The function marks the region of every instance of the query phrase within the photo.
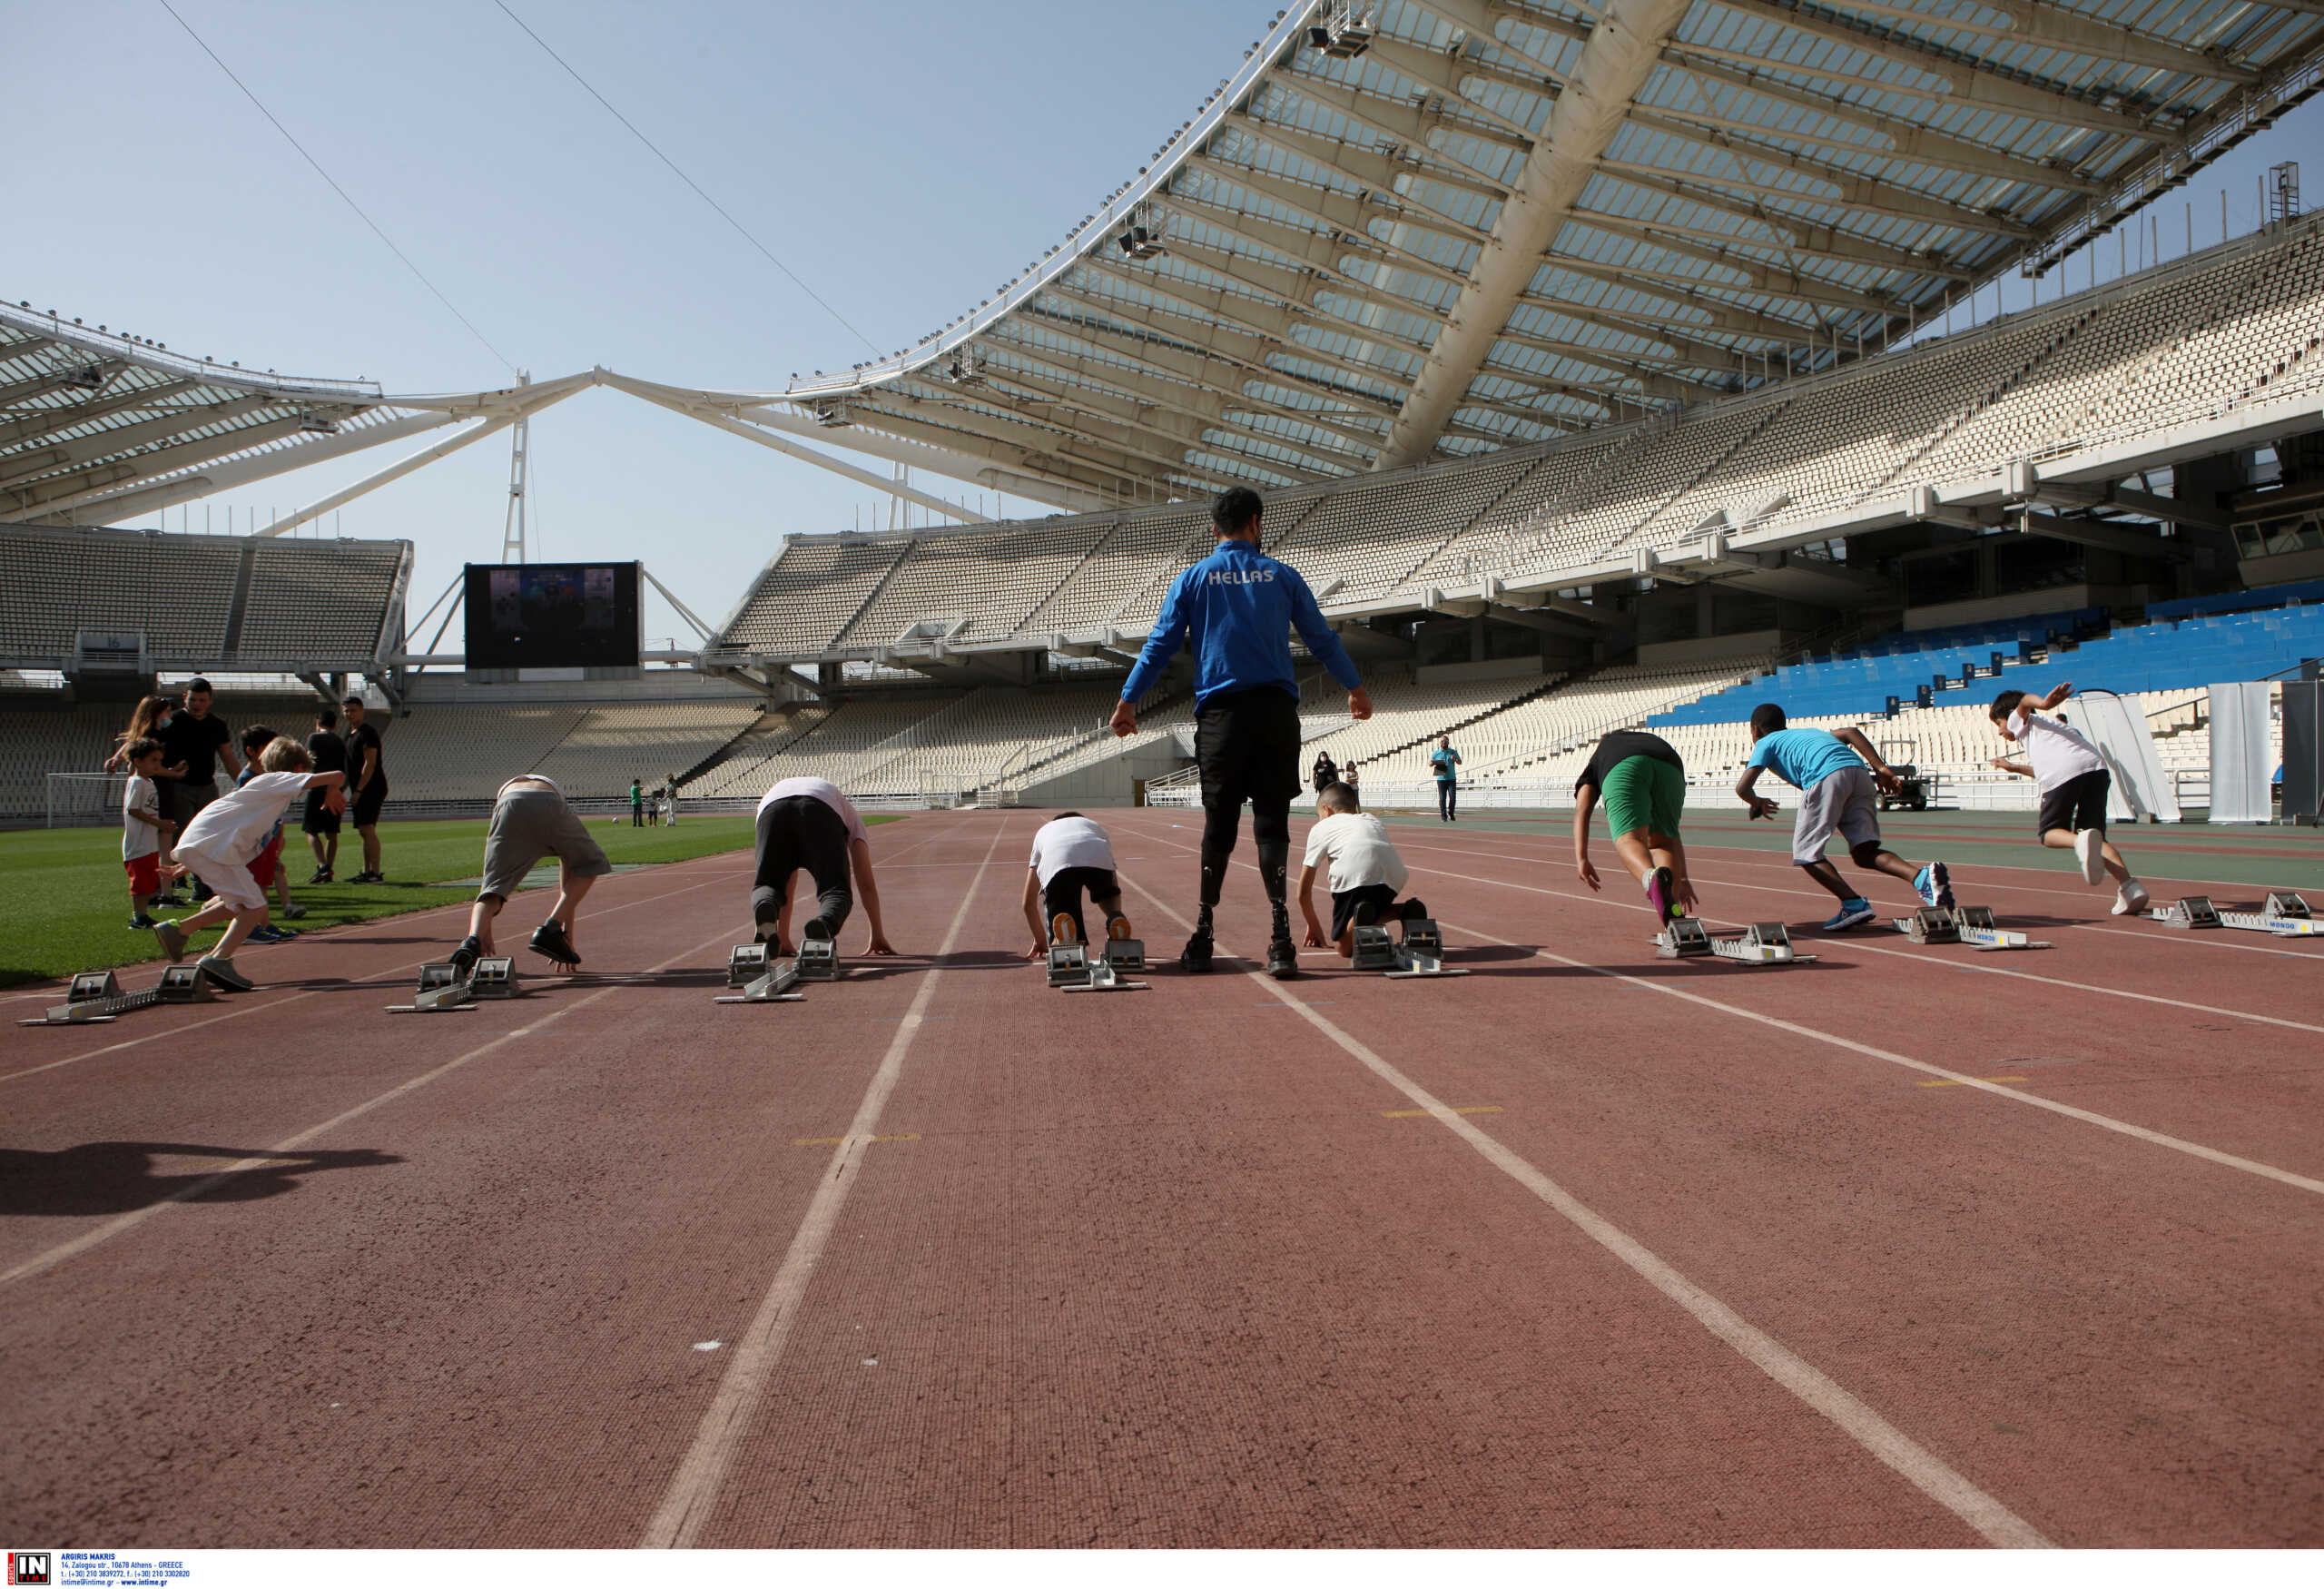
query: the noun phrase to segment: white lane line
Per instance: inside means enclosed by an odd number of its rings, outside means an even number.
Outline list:
[[[1477,1125],[1420,1087],[1390,1062],[1257,970],[1245,974],[1547,1205],[1709,1331],[1930,1499],[1947,1509],[1993,1545],[2021,1548],[2053,1548],[2052,1541],[1821,1371],[1720,1301]],[[1157,910],[1190,932],[1192,923],[1133,879],[1123,879]]]
[[[1440,917],[1440,923],[1484,942],[1506,947],[1530,948],[1536,957],[1771,1027],[1837,1048],[1958,1083],[2024,1106],[2043,1110],[2191,1156],[2310,1192],[2324,1194],[2324,1181],[2154,1130],[2042,1096],[2023,1091],[1817,1029],[1678,988],[1663,981],[1642,978],[1525,945]],[[1585,895],[1566,895],[1549,890],[1422,868],[1413,870],[1563,898],[1574,898],[1626,910],[1645,908]],[[1962,969],[2019,976],[2046,983],[2053,979],[1947,961]],[[1877,950],[1925,963],[1925,958],[1908,952]]]
[[[1842,938],[1835,935],[1832,943],[1958,971],[2016,978],[2096,994],[2163,1005],[2324,1035],[2324,1026],[2242,1010],[2225,1008],[2069,980],[2056,975],[2011,972],[1965,957],[1935,957],[1913,952],[1880,948],[1859,937]],[[1647,908],[1598,896],[1544,888],[1434,868],[1414,867],[1413,871],[1499,887],[1627,910]],[[1716,886],[1785,893],[1801,892],[1720,880]],[[1740,924],[1732,919],[1705,916],[1701,919],[1718,924]],[[1504,862],[1515,857],[1485,855]],[[1415,850],[1431,846],[1413,845]]]
[[[735,1345],[727,1369],[639,1542],[639,1548],[689,1548],[697,1543],[721,1495],[742,1440],[781,1359],[812,1275],[840,1217],[914,1038],[943,972],[940,962],[928,970],[862,1100],[747,1330]],[[938,962],[951,952],[1008,822],[1004,815],[938,950]]]
[[[324,992],[343,992],[409,972],[430,962],[425,958],[364,973],[360,980],[339,984],[328,989],[310,989],[264,1003],[239,1002],[229,1012],[190,1023],[164,1028],[105,1046],[0,1075],[0,1084],[176,1036],[247,1014],[276,1009]],[[728,880],[729,874],[723,873],[689,885],[588,913],[592,923],[636,906],[657,903]],[[474,902],[462,902],[462,910]],[[510,933],[521,930],[511,924]]]
[[[39,1274],[139,1225],[171,1206],[195,1199],[240,1174],[271,1165],[276,1159],[481,1058],[506,1045],[530,1035],[612,993],[608,987],[552,1010],[533,1022],[494,1039],[305,1130],[273,1144],[262,1156],[240,1160],[156,1202],[113,1218],[72,1239],[51,1248],[0,1273],[0,1287]],[[728,937],[724,931],[651,969],[663,971]]]

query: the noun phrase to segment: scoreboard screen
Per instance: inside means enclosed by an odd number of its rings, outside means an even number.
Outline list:
[[[471,668],[572,667],[633,667],[639,665],[643,646],[638,563],[467,565],[464,592],[467,666]]]

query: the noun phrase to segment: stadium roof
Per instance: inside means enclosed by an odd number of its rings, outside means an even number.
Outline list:
[[[0,523],[115,524],[177,503],[463,421],[468,429],[364,482],[367,489],[492,432],[591,383],[590,376],[475,394],[390,398],[369,381],[280,376],[174,353],[163,344],[24,306],[0,305]],[[266,532],[280,534],[335,504],[329,498]]]
[[[888,359],[756,393],[694,391],[615,377],[614,384],[720,423],[809,436],[1075,508],[1167,497],[1237,481],[1281,485],[1491,450],[1738,390],[1885,346],[1948,299],[2016,266],[2038,271],[2313,94],[2324,74],[2324,0],[1610,0],[1600,8],[1572,0],[1362,0],[1295,7],[1135,178],[1024,272],[955,321]],[[1167,252],[1133,258],[1123,235],[1140,225]]]
[[[2324,0],[1313,0],[1283,14],[1196,114],[1068,237],[971,311],[887,359],[758,391],[703,390],[596,370],[489,392],[389,397],[370,382],[264,376],[58,317],[0,304],[0,522],[109,523],[443,426],[466,427],[269,527],[277,534],[592,385],[609,385],[964,520],[983,516],[805,444],[809,439],[1069,509],[1162,500],[1238,482],[1283,487],[1539,441],[1818,370],[1891,344],[1943,303],[2014,267],[2038,273],[2324,87]]]

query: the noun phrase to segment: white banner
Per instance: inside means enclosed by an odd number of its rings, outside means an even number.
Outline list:
[[[2215,684],[2210,686],[2211,823],[2269,823],[2274,818],[2271,787],[2275,763],[2270,734],[2273,686],[2267,682]]]

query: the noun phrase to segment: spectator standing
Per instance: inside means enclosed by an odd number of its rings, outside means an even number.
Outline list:
[[[1440,735],[1438,746],[1429,756],[1436,779],[1441,821],[1449,823],[1456,820],[1457,787],[1457,769],[1462,759],[1449,745],[1449,736]]]
[[[1360,790],[1360,773],[1357,763],[1351,761],[1341,769],[1341,782],[1346,787],[1352,790]]]
[[[151,930],[155,924],[148,911],[161,890],[162,856],[170,838],[170,824],[161,816],[157,778],[163,752],[160,742],[148,737],[128,741],[122,749],[130,771],[123,795],[123,857],[133,906],[132,930]]]
[[[359,883],[384,883],[380,844],[375,829],[388,792],[379,731],[366,721],[367,708],[361,696],[350,695],[342,703],[349,726],[344,744],[348,768],[346,798],[350,820],[361,840],[364,866],[350,881]]]
[[[306,794],[301,827],[317,864],[310,883],[326,883],[335,881],[335,861],[342,819],[340,814],[330,807],[323,789],[310,789]],[[307,746],[316,772],[344,772],[348,766],[346,744],[337,733],[338,713],[327,705],[315,713],[315,731],[308,737]]]
[[[1312,771],[1312,780],[1315,790],[1319,794],[1332,784],[1339,780],[1338,769],[1329,753],[1324,751],[1318,754]]]
[[[629,793],[633,828],[645,826],[643,785],[639,779],[634,775]]]
[[[202,676],[190,680],[182,697],[182,708],[172,710],[162,737],[165,747],[164,765],[183,767],[169,788],[167,817],[182,835],[201,811],[218,798],[217,765],[222,757],[229,776],[240,775],[241,767],[227,723],[212,714],[213,693],[209,680]],[[207,899],[210,890],[202,877],[196,874],[192,896],[197,900]]]
[[[170,808],[166,792],[182,774],[183,766],[166,765],[165,732],[172,714],[172,703],[167,696],[150,695],[140,699],[126,730],[116,737],[116,748],[102,765],[104,773],[133,769],[137,759],[129,747],[148,741],[165,750],[162,761],[155,764],[147,779],[153,785],[151,814],[161,834],[155,866],[162,875],[160,889],[149,903],[174,907],[184,905],[185,900],[168,888],[168,875],[172,866],[172,841],[175,824],[167,818]]]

